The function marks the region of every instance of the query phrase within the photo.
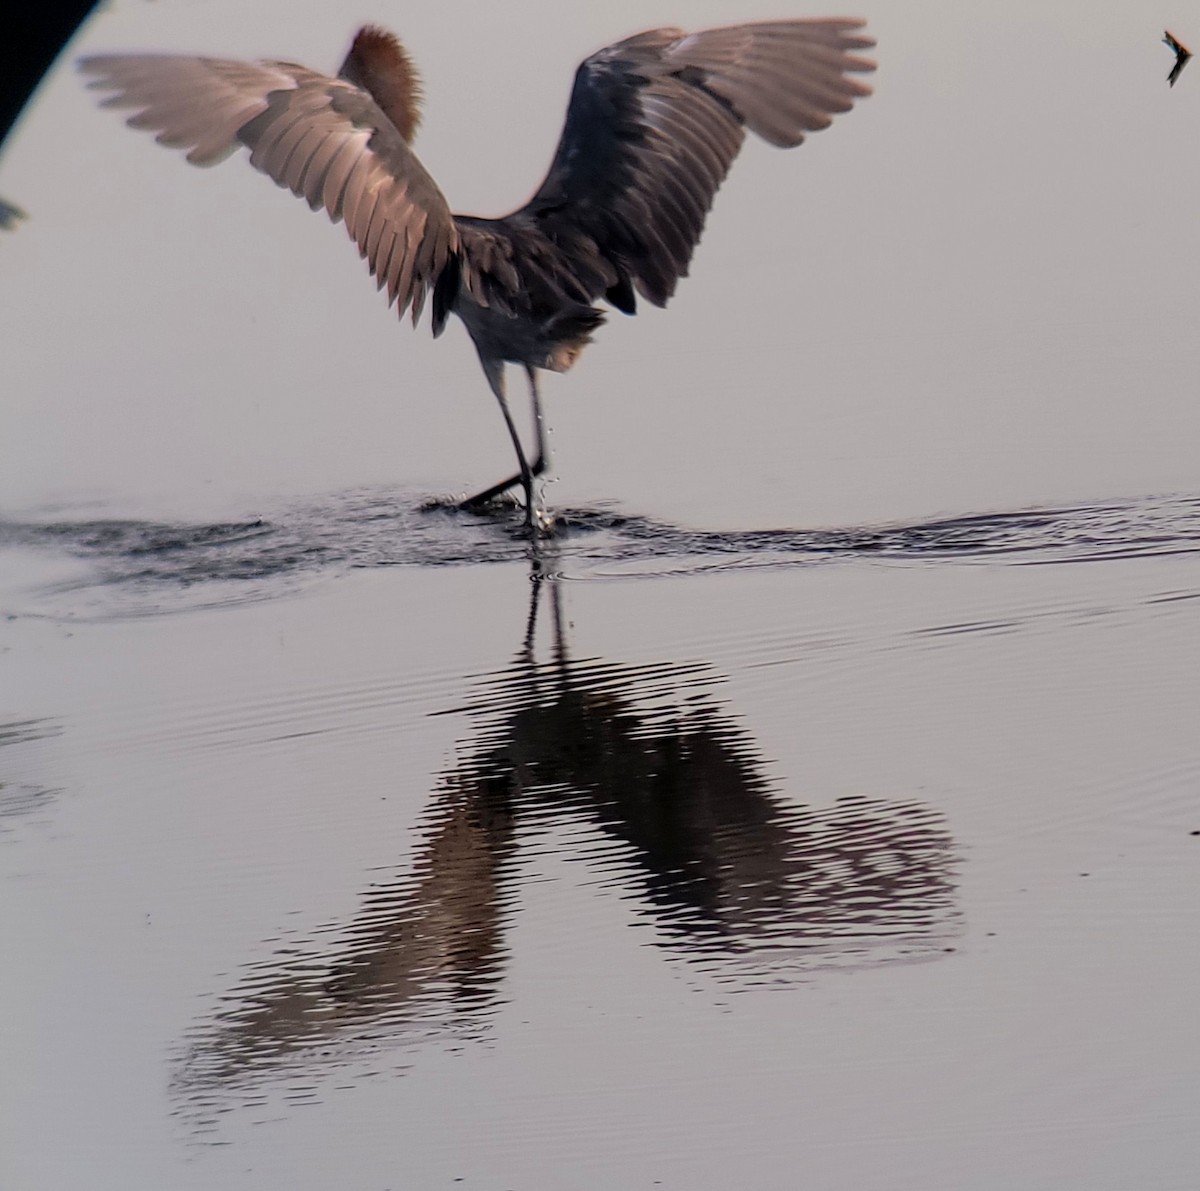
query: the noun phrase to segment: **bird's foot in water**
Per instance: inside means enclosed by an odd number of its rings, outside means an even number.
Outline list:
[[[437,502],[431,502],[426,507],[444,507],[498,521],[502,518],[506,520],[515,512],[521,513],[521,523],[513,528],[516,535],[535,539],[550,538],[557,532],[557,520],[550,509],[536,501],[528,512],[526,506],[514,493],[505,491],[491,497],[485,501],[478,496],[456,502],[448,506]]]
[[[546,538],[554,536],[556,529],[556,520],[551,510],[539,504],[535,504],[531,514],[526,517],[526,527],[533,538]]]

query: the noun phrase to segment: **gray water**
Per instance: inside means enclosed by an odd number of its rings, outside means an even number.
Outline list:
[[[1200,698],[1200,418],[1195,321],[1197,76],[1167,90],[1161,19],[1187,42],[1187,18],[1119,3],[862,9],[880,43],[876,96],[792,155],[748,145],[719,197],[690,277],[669,310],[611,319],[576,370],[547,385],[557,469],[544,494],[556,528],[535,551],[511,508],[466,515],[452,501],[510,467],[503,430],[464,336],[397,328],[336,230],[235,161],[201,174],[100,111],[69,68],[53,75],[0,167],[1,190],[33,217],[0,243],[5,382],[0,453],[0,1011],[4,1025],[0,1183],[17,1188],[879,1188],[1192,1188],[1200,1177],[1200,1048],[1192,1002],[1200,970]],[[417,148],[459,210],[501,211],[522,201],[548,161],[576,61],[646,23],[708,24],[777,14],[689,2],[666,10],[524,3],[516,9],[362,14],[397,28],[425,70],[428,115]],[[337,63],[356,19],[325,5],[123,4],[98,15],[69,53],[140,47]]]

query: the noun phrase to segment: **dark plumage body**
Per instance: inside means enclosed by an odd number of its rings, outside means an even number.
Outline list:
[[[106,103],[135,109],[129,125],[153,130],[162,144],[187,149],[189,162],[209,166],[245,146],[255,167],[346,226],[381,288],[416,322],[428,298],[435,336],[453,312],[465,323],[512,438],[520,472],[462,503],[473,508],[519,483],[525,490],[527,520],[533,525],[532,479],[546,466],[536,372],[568,370],[604,320],[599,300],[632,315],[638,296],[664,306],[687,268],[714,196],[749,130],[778,147],[794,146],[870,91],[851,76],[875,68],[855,52],[872,46],[855,20],[828,19],[735,26],[688,35],[677,29],[650,30],[601,50],[579,66],[560,142],[546,179],[526,205],[498,220],[456,215],[410,147],[419,117],[416,70],[395,37],[369,26],[360,31],[336,79],[289,62],[251,62],[163,55],[113,55],[84,59],[81,67],[114,94]],[[531,383],[537,455],[529,462],[505,399],[504,364],[524,365]]]
[[[1173,87],[1183,69],[1193,54],[1169,32],[1165,31],[1162,41],[1176,54],[1176,59],[1167,78],[1169,85]]]

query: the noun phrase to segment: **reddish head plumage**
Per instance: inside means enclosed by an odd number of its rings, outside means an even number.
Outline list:
[[[412,60],[397,38],[391,33],[376,26],[364,26],[357,34],[349,52],[339,71],[339,76],[367,91],[399,131],[406,142],[411,142],[421,119],[420,107],[421,95],[419,75]]]

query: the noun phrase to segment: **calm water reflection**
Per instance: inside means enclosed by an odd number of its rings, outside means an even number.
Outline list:
[[[478,538],[514,559],[528,548],[496,521],[425,510],[378,492],[223,526],[104,520],[7,523],[11,547],[28,569],[5,623],[11,706],[0,739],[0,853],[12,895],[2,903],[18,1080],[12,1105],[21,1186],[188,1187],[577,1186],[790,1187],[799,1168],[821,1185],[890,1189],[896,1170],[920,1169],[923,1187],[1026,1186],[1125,1187],[1130,1169],[1189,1169],[1195,1057],[1179,1044],[1195,981],[1195,850],[1196,499],[1189,497],[983,514],[870,530],[702,532],[616,515],[567,528],[530,582],[529,565],[450,566]],[[1106,1151],[1113,1120],[1129,1121],[1118,1179],[1058,1178],[1058,1172]],[[662,569],[679,578],[614,583],[603,576]],[[91,1142],[73,1152],[56,1145],[65,1121]]]
[[[941,955],[958,932],[954,844],[938,812],[915,802],[848,797],[822,807],[791,804],[777,791],[752,735],[718,696],[724,677],[704,662],[636,666],[572,657],[561,605],[561,584],[545,561],[534,572],[524,637],[511,666],[477,680],[466,704],[438,714],[464,714],[472,730],[435,786],[410,865],[364,890],[356,917],[280,946],[245,970],[218,1013],[198,1026],[177,1069],[174,1090],[186,1116],[214,1111],[228,1093],[247,1093],[277,1070],[326,1067],[437,1038],[465,1039],[486,1032],[490,1014],[504,998],[507,934],[518,913],[523,883],[544,878],[538,858],[549,852],[591,870],[591,879],[634,906],[655,945],[732,988],[798,979],[817,967],[872,965]]]

